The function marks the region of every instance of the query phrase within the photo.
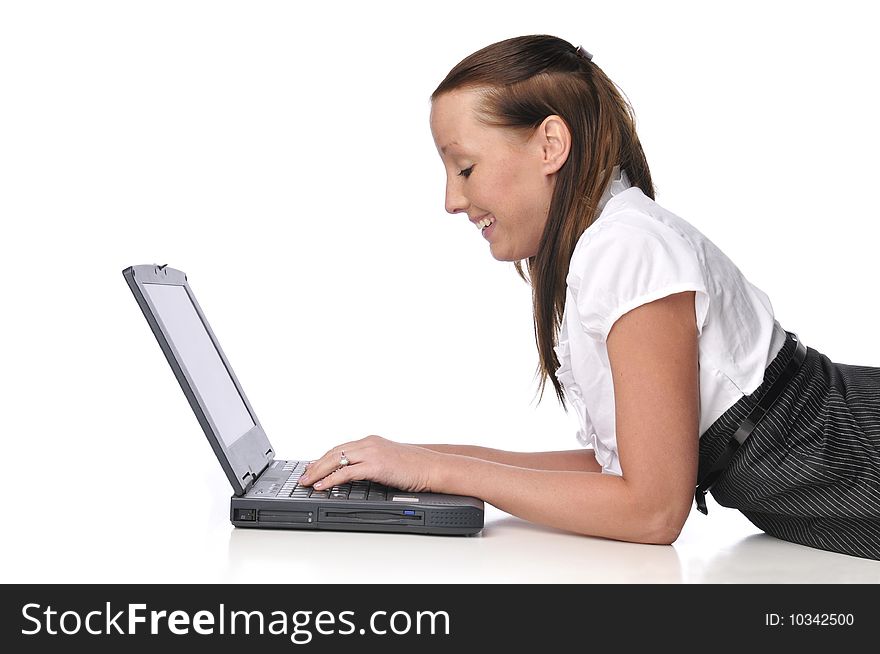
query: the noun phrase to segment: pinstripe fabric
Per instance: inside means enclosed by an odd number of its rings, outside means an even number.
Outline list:
[[[880,368],[837,364],[810,347],[803,366],[731,461],[730,466],[710,491],[720,505],[740,510],[756,527],[775,537],[820,549],[880,560]],[[707,470],[745,417],[783,369],[794,350],[795,342],[789,338],[765,373],[764,383],[751,395],[742,398],[709,427],[700,439],[700,474]]]

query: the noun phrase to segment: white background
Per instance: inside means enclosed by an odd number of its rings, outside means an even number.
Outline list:
[[[2,271],[0,425],[4,487],[0,574],[3,581],[208,581],[246,578],[255,562],[334,580],[305,546],[288,552],[290,533],[252,542],[227,522],[229,487],[120,272],[130,264],[160,263],[184,270],[279,456],[315,457],[339,442],[373,433],[410,442],[471,442],[522,450],[574,448],[575,425],[549,395],[536,405],[530,291],[509,265],[492,260],[485,242],[466,219],[443,211],[444,174],[428,128],[429,95],[453,64],[480,47],[519,34],[550,33],[586,47],[632,102],[661,203],[703,230],[772,301],[781,324],[836,361],[880,366],[876,179],[878,174],[877,22],[869,2],[738,2],[733,10],[702,2],[287,2],[157,1],[145,2],[0,2],[0,264]],[[577,538],[562,548],[581,557],[584,542],[615,561],[619,552],[638,552],[626,565],[670,556],[683,563],[657,581],[712,579],[704,548],[738,542],[757,531],[735,513],[715,508],[671,548],[649,548]],[[514,551],[493,568],[478,556],[475,581],[506,579],[505,566],[521,569]],[[496,535],[522,539],[546,532],[497,516]],[[354,535],[385,547],[412,547],[413,537]],[[561,580],[552,563],[532,562],[530,579]]]

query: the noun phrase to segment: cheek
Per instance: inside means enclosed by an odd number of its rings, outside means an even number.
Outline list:
[[[553,189],[547,185],[547,177],[528,165],[530,162],[526,161],[517,166],[512,166],[507,169],[505,188],[507,197],[518,205],[522,213],[532,218],[537,218],[543,221],[546,216],[546,210],[549,205],[549,199]]]
[[[542,187],[533,184],[529,185],[527,179],[522,182],[511,186],[503,200],[511,211],[516,215],[518,223],[529,226],[533,230],[542,231],[546,222],[550,196]]]
[[[494,213],[510,226],[515,222],[519,229],[525,228],[531,231],[541,231],[545,222],[552,187],[548,192],[547,178],[526,159],[520,153],[499,158],[486,162],[479,180],[479,185],[473,185],[471,200],[480,208]]]

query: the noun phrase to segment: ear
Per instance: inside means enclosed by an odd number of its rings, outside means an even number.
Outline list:
[[[537,134],[542,152],[542,169],[545,174],[551,175],[557,172],[568,158],[571,147],[571,132],[566,122],[559,115],[551,115],[546,117],[537,130]]]

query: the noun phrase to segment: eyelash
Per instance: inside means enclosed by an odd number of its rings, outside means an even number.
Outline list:
[[[467,168],[462,170],[458,173],[458,175],[465,178],[466,179],[470,176],[474,167],[475,166],[471,166]]]

